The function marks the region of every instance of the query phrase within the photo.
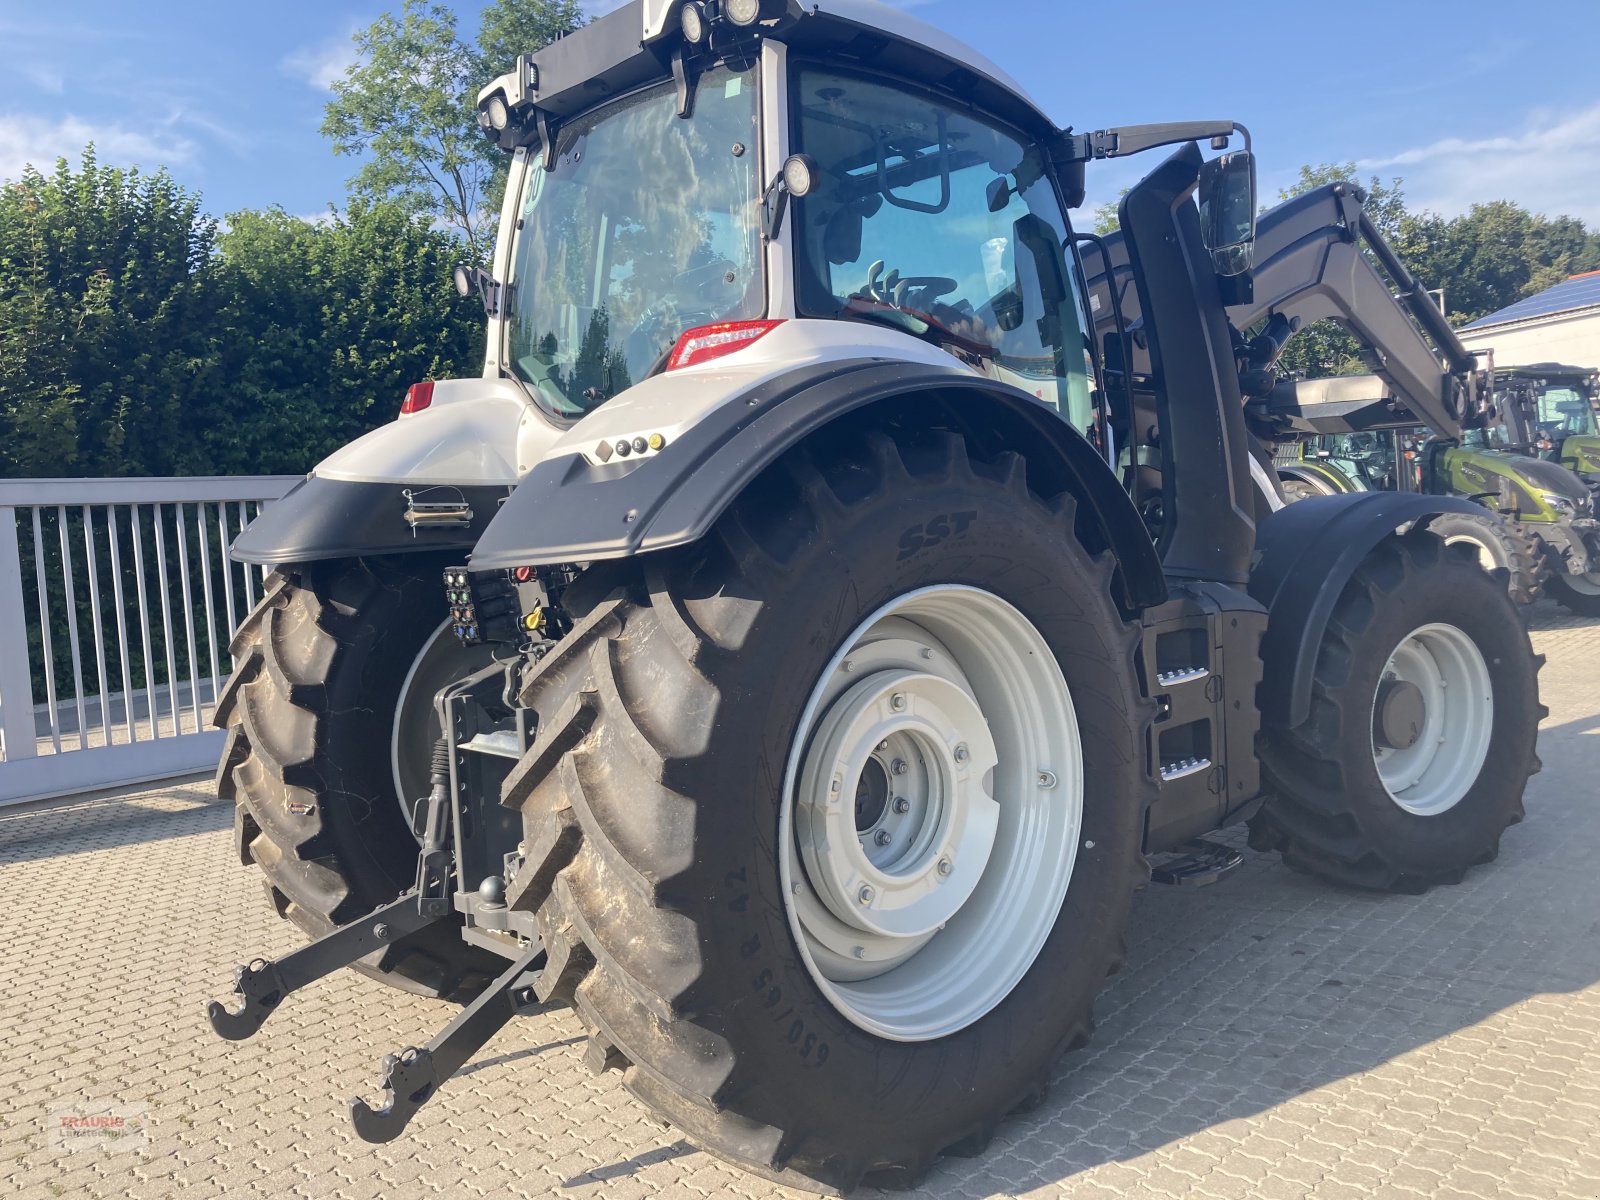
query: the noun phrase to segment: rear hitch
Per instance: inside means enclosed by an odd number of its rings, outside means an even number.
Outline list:
[[[217,1000],[208,1001],[207,1016],[215,1031],[228,1040],[242,1040],[254,1035],[287,995],[389,943],[409,935],[440,920],[444,916],[421,913],[416,892],[408,892],[362,919],[341,927],[275,961],[259,958],[236,969],[234,991],[244,1002],[232,1012]]]
[[[381,1107],[375,1109],[359,1096],[349,1100],[350,1116],[357,1135],[369,1143],[385,1143],[398,1136],[421,1106],[515,1015],[543,1010],[544,1005],[537,998],[534,983],[546,956],[541,944],[534,943],[423,1048],[412,1047],[383,1059],[385,1099]]]
[[[208,1002],[207,1015],[215,1031],[228,1040],[242,1040],[253,1035],[287,995],[337,969],[349,965],[379,947],[452,916],[448,885],[450,857],[449,836],[449,751],[443,738],[435,747],[431,768],[431,793],[421,806],[423,841],[419,857],[416,887],[361,920],[344,925],[277,961],[258,958],[235,970],[235,993],[244,999],[240,1008],[232,1012],[216,1001]]]

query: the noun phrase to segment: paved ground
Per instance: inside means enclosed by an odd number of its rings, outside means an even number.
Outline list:
[[[1594,812],[1600,749],[1600,627],[1540,606],[1534,641],[1551,658],[1542,680],[1551,712],[1540,741],[1546,768],[1529,789],[1529,820],[1507,835],[1500,861],[1426,897],[1377,897],[1333,891],[1257,856],[1228,883],[1202,891],[1154,888],[1139,898],[1129,967],[1103,997],[1096,1042],[1061,1065],[1049,1104],[1005,1125],[987,1155],[940,1166],[923,1195],[1169,1198],[1431,1196],[1600,1197],[1600,816]],[[231,815],[198,783],[0,816],[0,1192],[29,1196],[375,1196],[744,1197],[791,1195],[697,1153],[648,1119],[610,1076],[593,1078],[582,1064],[575,1023],[563,1012],[515,1022],[419,1116],[404,1139],[380,1148],[356,1141],[343,1117],[343,1098],[373,1086],[382,1054],[432,1035],[451,1011],[343,972],[299,995],[252,1043],[226,1044],[211,1035],[201,1011],[246,952],[285,952],[297,942],[231,855]],[[120,1152],[52,1147],[46,1124],[59,1105],[85,1111],[95,1102],[146,1106],[148,1146]]]

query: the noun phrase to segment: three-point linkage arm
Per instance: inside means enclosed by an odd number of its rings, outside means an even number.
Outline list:
[[[1480,422],[1490,389],[1477,364],[1434,303],[1372,223],[1363,208],[1364,194],[1354,183],[1334,183],[1287,201],[1261,216],[1256,239],[1253,301],[1229,308],[1229,319],[1236,328],[1246,330],[1270,315],[1281,315],[1305,324],[1329,317],[1356,336],[1375,375],[1414,416],[1445,438],[1459,438],[1463,428]]]

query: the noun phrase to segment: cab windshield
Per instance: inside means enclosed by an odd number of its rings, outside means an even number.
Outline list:
[[[511,370],[547,412],[564,419],[580,416],[659,368],[683,331],[707,323],[760,316],[764,308],[758,218],[756,68],[738,72],[721,67],[705,72],[698,84],[692,119],[679,118],[674,87],[668,82],[636,93],[558,128],[554,164],[547,170],[536,147],[524,180],[510,267],[506,355]]]
[[[1595,432],[1595,416],[1587,393],[1571,387],[1548,387],[1540,394],[1538,402],[1538,422],[1542,431],[1558,437],[1588,435]]]

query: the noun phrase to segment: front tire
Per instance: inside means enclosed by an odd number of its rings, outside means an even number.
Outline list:
[[[1334,609],[1316,662],[1310,718],[1293,730],[1263,732],[1259,747],[1267,801],[1251,825],[1251,845],[1258,850],[1280,850],[1288,865],[1343,885],[1418,894],[1434,884],[1458,882],[1469,867],[1495,859],[1504,829],[1522,819],[1525,781],[1539,768],[1534,745],[1541,716],[1536,677],[1539,661],[1503,586],[1480,569],[1473,547],[1446,547],[1433,533],[1420,530],[1384,542],[1357,570]]]
[[[1471,547],[1485,571],[1503,570],[1507,571],[1507,588],[1512,601],[1520,607],[1533,603],[1541,592],[1546,569],[1537,541],[1517,523],[1487,512],[1482,515],[1449,512],[1436,515],[1428,524],[1428,529],[1444,540],[1447,546],[1464,545]]]
[[[537,911],[550,959],[538,988],[575,1004],[589,1032],[591,1064],[621,1068],[628,1089],[704,1148],[759,1174],[803,1188],[849,1189],[869,1173],[900,1182],[918,1177],[941,1152],[976,1153],[1005,1113],[1038,1094],[1058,1054],[1087,1040],[1093,998],[1116,965],[1133,890],[1148,876],[1138,849],[1151,789],[1142,754],[1150,713],[1133,666],[1138,627],[1123,621],[1110,597],[1111,558],[1089,556],[1075,538],[1070,497],[1048,504],[1029,490],[1017,455],[974,463],[956,436],[912,444],[869,433],[865,440],[795,451],[744,495],[703,544],[654,557],[588,614],[522,697],[540,715],[539,737],[506,784],[505,802],[523,808],[527,859],[509,886],[511,905]],[[853,764],[877,745],[850,732],[854,700],[878,689],[891,726],[897,687],[909,713],[929,704],[959,726],[1011,679],[1026,702],[1032,670],[1061,680],[1071,718],[1048,762],[998,761],[992,777],[1002,842],[1034,840],[1035,860],[1067,869],[1031,875],[1034,901],[1008,920],[1029,953],[980,961],[981,939],[952,937],[968,908],[920,922],[915,937],[862,939],[824,962],[816,908],[876,902],[858,886],[824,901],[811,873],[826,872],[828,790],[838,781],[849,818],[861,780],[816,773],[812,746]],[[1016,673],[983,680],[975,658],[960,662],[969,683],[893,682],[937,670],[935,642],[962,659],[960,629],[940,621],[929,595],[1009,629]],[[908,759],[906,795],[917,797],[917,753],[931,772],[958,776],[957,755],[890,730],[883,754]],[[937,837],[923,847],[911,829],[906,852],[928,894],[939,892]],[[939,974],[914,971],[942,943],[952,954],[943,977],[957,999],[939,1008]],[[969,731],[963,763],[984,776],[993,761]],[[842,829],[847,840],[887,828],[876,809]],[[872,987],[908,998],[900,1013],[861,1001]],[[794,821],[803,806],[820,826],[802,847]],[[995,741],[1044,754],[1020,732],[996,729]],[[1027,801],[1049,784],[1063,819]],[[961,987],[973,967],[990,971],[1003,985]]]
[[[1552,569],[1549,578],[1549,593],[1556,602],[1569,611],[1582,616],[1600,616],[1600,571],[1590,572],[1578,577],[1564,572],[1558,567]]]

